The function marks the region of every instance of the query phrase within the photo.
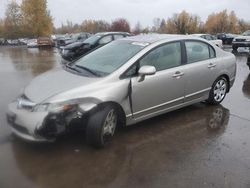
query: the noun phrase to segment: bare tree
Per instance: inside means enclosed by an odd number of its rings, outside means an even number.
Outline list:
[[[111,31],[119,31],[130,32],[130,25],[128,21],[126,19],[122,18],[119,18],[115,20],[111,23]]]

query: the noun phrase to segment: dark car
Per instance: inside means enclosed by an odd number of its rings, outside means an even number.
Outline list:
[[[232,42],[232,47],[234,52],[236,52],[239,47],[246,47],[250,48],[250,30],[248,30],[243,33],[243,34],[236,37],[234,39]]]
[[[70,61],[72,61],[76,59],[90,51],[97,48],[102,46],[114,40],[126,37],[131,36],[129,33],[123,32],[105,32],[101,33],[98,33],[94,35],[86,40],[82,42],[76,42],[71,44],[64,47],[61,53],[62,57],[67,60]]]
[[[65,46],[72,43],[80,41],[83,41],[90,37],[91,35],[90,33],[82,32],[83,33],[78,33],[70,35],[71,36],[66,36],[57,40],[57,45],[58,47],[63,46]]]
[[[232,42],[235,37],[233,34],[229,33],[218,33],[217,36],[218,39],[222,40],[223,44],[230,44],[228,45],[232,44]]]

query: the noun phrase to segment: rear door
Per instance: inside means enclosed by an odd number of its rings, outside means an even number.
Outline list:
[[[212,85],[215,80],[217,75],[218,75],[218,68],[216,56],[215,51],[212,46],[204,42],[200,41],[194,41],[196,40],[192,41],[185,41],[186,54],[187,60],[185,67],[186,77],[185,102],[187,102],[202,98],[208,94]]]

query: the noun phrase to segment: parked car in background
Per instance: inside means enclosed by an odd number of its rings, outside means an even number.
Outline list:
[[[216,38],[222,40],[223,44],[226,44],[231,45],[233,40],[235,37],[236,36],[230,33],[218,33],[216,36],[218,37]]]
[[[61,54],[63,58],[69,61],[72,61],[76,59],[90,51],[97,48],[102,46],[114,40],[119,39],[126,37],[131,36],[129,33],[123,32],[104,32],[102,33],[98,33],[94,35],[86,40],[82,42],[76,42],[72,44],[65,46],[62,50]]]
[[[26,45],[28,40],[27,38],[10,39],[8,39],[0,38],[0,45],[11,45],[13,46]]]
[[[250,47],[250,30],[246,30],[248,31],[245,31],[242,35],[238,36],[233,39],[232,44],[233,51],[237,51],[238,47]]]
[[[0,45],[5,45],[5,39],[4,38],[0,38]]]
[[[37,40],[38,39],[29,39],[27,43],[27,47],[30,48],[37,48],[38,47]]]
[[[37,39],[37,43],[38,47],[53,47],[55,44],[53,40],[51,39],[53,38],[47,37],[40,37]]]
[[[12,45],[16,46],[20,44],[18,39],[7,39],[7,43],[8,45]]]
[[[63,38],[59,38],[61,39],[57,40],[57,45],[58,47],[62,46],[65,46],[72,43],[80,41],[84,41],[85,40],[91,36],[90,33],[82,32],[83,33],[78,33],[70,35],[67,36],[67,35]]]
[[[18,39],[20,44],[21,45],[27,45],[29,39],[27,38],[20,38]]]
[[[116,126],[128,126],[152,117],[202,101],[206,101],[211,104],[220,104],[234,83],[236,71],[236,59],[234,55],[219,48],[205,40],[190,36],[180,35],[159,35],[144,35],[126,38],[112,42],[90,53],[76,61],[57,68],[41,75],[34,79],[23,91],[16,100],[10,103],[8,107],[7,118],[14,134],[23,139],[36,142],[53,141],[60,135],[68,131],[78,122],[80,126],[79,129],[84,129],[88,143],[97,147],[102,147],[114,137]]]
[[[223,48],[222,40],[216,38],[216,37],[209,34],[191,34],[194,36],[202,38],[207,40],[211,42],[220,48]]]

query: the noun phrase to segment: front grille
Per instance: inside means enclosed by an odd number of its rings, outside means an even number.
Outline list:
[[[32,110],[33,108],[36,104],[30,100],[24,95],[23,95],[17,99],[17,108],[20,109]]]
[[[236,39],[236,42],[242,42],[246,41],[246,39]]]

